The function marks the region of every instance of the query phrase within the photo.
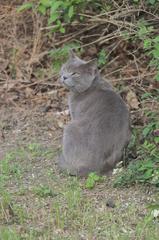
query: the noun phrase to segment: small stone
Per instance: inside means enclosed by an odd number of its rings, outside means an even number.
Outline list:
[[[112,199],[108,199],[106,203],[106,206],[111,208],[115,208],[116,206],[113,200]]]

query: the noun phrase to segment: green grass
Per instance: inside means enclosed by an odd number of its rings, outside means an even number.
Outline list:
[[[56,193],[54,192],[53,191],[49,186],[45,185],[42,185],[34,187],[33,191],[32,189],[33,193],[34,193],[38,196],[43,197],[44,198],[49,196],[52,197],[56,196]]]
[[[146,207],[146,203],[141,202],[140,207],[140,194],[144,194],[138,189],[136,193],[137,202],[131,199],[132,195],[127,188],[125,189],[124,196],[120,195],[122,190],[118,191],[110,184],[112,179],[104,178],[100,182],[96,174],[89,175],[88,179],[80,179],[59,173],[51,157],[56,155],[57,150],[47,149],[36,143],[26,145],[23,149],[18,148],[8,153],[1,162],[1,176],[3,180],[0,191],[0,220],[1,224],[0,229],[0,239],[7,240],[19,240],[27,239],[25,240],[47,239],[59,240],[98,239],[118,240],[131,239],[136,239],[157,240],[159,232],[157,219],[154,219],[150,212]],[[115,194],[115,208],[108,208],[105,200],[113,194]],[[52,160],[52,169],[47,169],[46,162]],[[40,161],[41,167],[37,172],[34,164]],[[20,169],[18,174],[14,169],[16,165]],[[29,176],[30,182],[26,183],[26,176]],[[28,172],[32,170],[35,177],[31,178],[32,174]],[[93,177],[93,187],[88,187],[92,181]]]

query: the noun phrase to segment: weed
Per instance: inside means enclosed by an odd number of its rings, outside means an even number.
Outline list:
[[[49,197],[54,197],[58,194],[54,192],[53,192],[51,188],[48,186],[44,185],[40,185],[40,186],[34,188],[33,191],[36,195],[44,198],[51,196]]]
[[[6,154],[6,156],[1,160],[0,165],[0,185],[6,184],[4,183],[9,179],[14,176],[16,178],[20,178],[22,173],[22,170],[18,164],[12,162],[15,160],[15,153],[13,152]]]
[[[100,67],[104,66],[107,62],[107,54],[105,50],[106,49],[102,49],[99,53],[98,60],[98,66]]]
[[[21,240],[21,237],[19,236],[18,235],[14,229],[10,227],[2,227],[4,228],[0,228],[0,239],[3,240]]]
[[[20,224],[24,224],[26,220],[28,217],[27,213],[23,207],[17,204],[12,204],[12,214],[14,218],[14,220]]]
[[[156,80],[159,81],[159,34],[158,36],[146,38],[144,41],[144,49],[146,50],[146,54],[151,57],[151,60],[149,65],[155,67],[157,69],[157,73],[155,77]]]
[[[159,152],[158,148],[159,140],[159,135],[155,136],[155,131],[159,128],[158,117],[157,115],[152,112],[147,112],[146,114],[149,120],[149,122],[143,129],[139,131],[140,136],[142,136],[142,145],[139,139],[137,141],[138,135],[135,130],[133,132],[135,133],[129,146],[129,150],[130,149],[135,147],[138,158],[135,162],[131,162],[128,167],[127,170],[123,169],[123,170],[116,179],[114,185],[115,186],[125,186],[139,182],[142,183],[146,183],[154,185],[159,188]]]
[[[8,222],[11,214],[12,216],[13,214],[12,203],[12,199],[11,194],[7,191],[6,191],[5,187],[0,187],[0,194],[1,192],[0,201],[0,220],[3,220],[1,221],[5,220],[5,222]]]
[[[27,154],[28,155],[29,155],[33,158],[41,157],[49,159],[53,158],[56,154],[56,151],[48,149],[47,148],[42,146],[38,143],[34,142],[30,143],[29,143],[25,150]]]
[[[151,240],[156,239],[157,233],[158,235],[158,229],[157,231],[158,225],[158,221],[154,221],[155,218],[159,216],[159,210],[158,212],[159,206],[158,204],[152,204],[148,206],[149,211],[148,212],[142,221],[138,223],[136,233],[137,231],[137,239],[142,239],[144,235],[145,236],[144,239]],[[155,213],[157,213],[157,214],[155,217]]]
[[[138,26],[138,30],[136,36],[139,39],[143,42],[143,48],[145,51],[146,55],[150,57],[151,60],[150,61],[149,66],[155,67],[157,70],[157,72],[155,78],[158,82],[159,80],[159,36],[154,34],[154,30],[153,26],[147,26],[147,23],[144,21],[139,21]]]
[[[87,179],[85,185],[86,188],[91,189],[95,187],[95,185],[97,182],[101,182],[103,179],[103,177],[102,176],[98,176],[95,172],[93,172],[89,174]]]

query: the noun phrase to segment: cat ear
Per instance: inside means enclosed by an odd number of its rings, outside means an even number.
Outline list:
[[[97,59],[93,59],[85,63],[85,65],[93,69],[94,70],[98,69],[97,68]]]
[[[69,58],[72,59],[76,58],[76,54],[74,53],[73,49],[70,49],[69,52]]]

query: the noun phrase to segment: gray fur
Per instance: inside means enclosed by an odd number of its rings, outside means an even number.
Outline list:
[[[69,59],[61,68],[61,82],[70,90],[69,101],[69,108],[71,115],[71,122],[65,127],[63,137],[63,153],[60,158],[59,163],[60,168],[67,171],[72,175],[86,176],[89,172],[106,173],[111,172],[114,167],[121,159],[123,150],[128,143],[130,138],[129,113],[125,103],[119,95],[115,92],[113,90],[109,84],[101,79],[97,66],[96,61],[94,60],[87,62],[80,59],[72,53]]]

